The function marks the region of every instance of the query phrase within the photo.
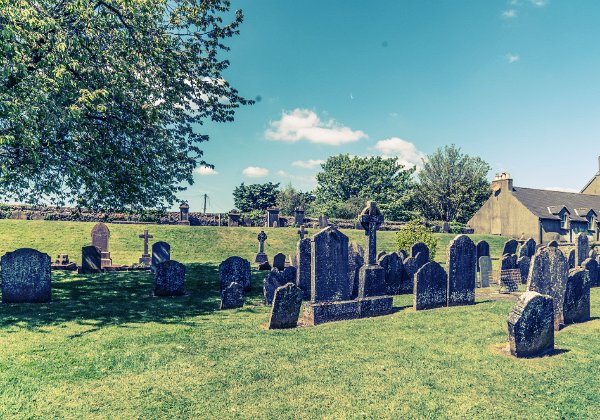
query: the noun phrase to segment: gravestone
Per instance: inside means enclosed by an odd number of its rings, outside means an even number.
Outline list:
[[[142,256],[139,260],[139,264],[146,266],[151,264],[151,257],[149,253],[148,242],[149,239],[153,238],[153,235],[148,234],[148,230],[144,230],[144,233],[138,236],[140,238],[144,240],[143,247],[143,252]]]
[[[266,305],[272,305],[274,295],[277,288],[285,284],[282,273],[276,268],[273,268],[266,276],[263,282],[263,292]]]
[[[528,240],[524,242],[524,243],[519,249],[519,257],[521,257],[525,256],[531,258],[535,253],[537,248],[537,244],[533,238],[529,238]]]
[[[235,210],[233,210],[228,213],[228,227],[239,227],[241,214]]]
[[[501,270],[500,275],[500,286],[499,293],[512,293],[518,291],[518,285],[521,281],[521,274],[519,269],[509,269],[507,270]]]
[[[152,253],[151,266],[153,271],[155,271],[157,265],[163,262],[170,260],[170,246],[167,242],[160,241],[153,243],[152,248]]]
[[[550,353],[554,350],[554,314],[552,298],[533,291],[528,291],[521,295],[511,312],[507,320],[508,326],[509,345],[510,353],[516,357],[535,357]]]
[[[3,303],[41,303],[50,302],[52,294],[51,281],[51,259],[49,255],[30,248],[21,248],[3,255],[0,260],[0,279]]]
[[[413,307],[416,311],[420,310],[431,309],[445,306],[447,302],[447,275],[444,269],[436,262],[432,261],[424,265],[416,272],[414,282],[414,298]]]
[[[285,267],[286,258],[284,253],[278,253],[274,256],[273,261],[273,268],[277,268],[279,271],[283,271]]]
[[[308,300],[311,296],[311,238],[304,238],[297,242],[297,259],[298,263],[297,270],[297,278],[296,282],[297,286],[301,288],[304,294],[304,299]]]
[[[289,267],[285,267],[282,273],[283,280],[284,284],[288,283],[292,283],[296,284],[297,272],[297,271],[296,267],[292,266],[287,266]]]
[[[244,291],[251,291],[251,270],[249,261],[237,256],[233,256],[228,258],[219,265],[220,286],[221,290],[228,286],[233,282],[239,283],[243,287]]]
[[[274,228],[278,228],[279,226],[279,221],[277,220],[276,219],[273,223],[272,227]]]
[[[158,264],[156,267],[155,273],[154,296],[180,296],[185,294],[185,265],[174,260],[169,260]]]
[[[568,261],[562,252],[556,247],[548,247],[540,250],[533,256],[528,277],[527,290],[550,296],[553,300],[555,329],[558,330],[564,324],[563,307],[569,268]]]
[[[479,259],[479,271],[480,285],[482,288],[489,287],[492,270],[492,259],[488,256],[480,256]]]
[[[448,284],[448,291],[447,295],[448,301],[448,306],[455,306],[473,304],[475,299],[476,273],[477,262],[476,259],[476,246],[468,236],[464,235],[459,235],[449,243],[447,258]]]
[[[449,233],[450,231],[449,223],[447,222],[443,222],[442,229],[443,233]]]
[[[502,256],[501,265],[501,270],[508,270],[517,268],[517,258],[516,254],[508,255],[510,254],[506,254]]]
[[[354,299],[358,297],[359,277],[359,273],[360,269],[364,264],[364,251],[360,245],[354,242],[349,243],[348,260],[348,264],[349,282],[352,288],[351,298]]]
[[[548,243],[548,247],[553,247],[558,248],[559,245],[557,241],[555,240],[552,241]]]
[[[484,240],[480,240],[482,241],[477,242],[476,247],[477,256],[477,260],[479,263],[479,259],[483,256],[491,257],[490,256],[490,248],[488,242]],[[478,265],[478,272],[479,270],[480,269]]]
[[[300,240],[303,240],[305,237],[307,233],[307,231],[305,229],[304,225],[301,225],[299,230],[296,232],[299,234],[300,238]]]
[[[82,248],[82,264],[78,271],[81,274],[87,274],[98,273],[102,272],[102,263],[101,252],[97,247],[93,246],[86,246]]]
[[[404,266],[397,253],[389,253],[379,259],[379,264],[384,270],[384,276],[387,295],[396,295],[400,293],[400,288],[403,282],[406,282],[406,274],[404,270]]]
[[[576,250],[574,249],[569,250],[568,259],[569,268],[572,269],[576,267],[576,262],[577,264],[576,257]]]
[[[279,227],[279,209],[277,208],[268,208],[267,211],[267,223],[268,227]]]
[[[297,325],[303,298],[303,291],[292,283],[288,283],[277,288],[274,295],[271,314],[269,324],[269,329],[276,329],[295,328]]]
[[[294,226],[298,227],[303,226],[304,222],[304,209],[300,208],[301,207],[296,207],[294,210]]]
[[[408,257],[408,253],[406,251],[402,250],[401,250],[397,252],[397,253],[400,259],[403,261]]]
[[[506,241],[504,245],[502,255],[509,254],[516,254],[518,246],[518,242],[513,239],[509,239],[511,240]]]
[[[240,308],[243,307],[244,301],[244,292],[243,288],[240,284],[236,282],[232,282],[228,287],[224,288],[221,292],[221,301],[220,310]]]
[[[342,301],[350,299],[351,293],[351,288],[348,279],[348,237],[342,233],[335,227],[329,226],[313,236],[311,247],[311,303]]]
[[[414,287],[414,277],[419,268],[417,264],[417,260],[412,257],[407,257],[403,262],[404,268],[405,274],[406,272],[407,281],[401,286],[400,293],[403,294],[413,293]]]
[[[526,284],[529,272],[531,262],[531,258],[528,256],[521,256],[517,261],[517,267],[520,271],[521,277],[521,284]]]
[[[189,216],[189,206],[186,202],[182,202],[179,207],[180,211],[178,224],[181,225],[190,225]]]
[[[578,233],[575,243],[575,263],[577,267],[580,267],[584,260],[588,259],[589,253],[589,239],[586,233]]]
[[[320,229],[324,229],[329,226],[328,218],[324,215],[320,215],[322,216],[319,216],[318,223]]]
[[[411,255],[416,261],[418,268],[419,268],[426,264],[430,259],[430,253],[429,249],[425,243],[421,242],[416,242],[411,248]]]
[[[259,242],[259,248],[258,252],[255,257],[254,262],[259,265],[259,269],[263,270],[272,269],[268,263],[268,257],[264,250],[264,244],[267,238],[268,238],[264,231],[260,230],[262,231],[256,236]]]
[[[377,259],[376,240],[377,230],[383,222],[384,218],[374,201],[368,201],[366,206],[362,211],[359,217],[359,220],[364,230],[367,237],[365,252],[366,258],[366,263],[359,271],[359,284],[358,297],[361,298],[367,297],[382,296],[386,294],[385,274],[384,269],[377,264]]]
[[[100,250],[101,256],[101,269],[112,266],[112,261],[110,257],[109,246],[110,232],[107,226],[103,223],[99,221],[93,228],[91,232],[92,246],[96,246]]]
[[[71,262],[70,263],[68,254],[59,254],[53,264],[51,264],[51,270],[63,270],[72,271],[77,270],[77,266],[75,262]]]
[[[600,267],[596,259],[588,258],[583,263],[581,267],[589,271],[590,283],[590,287],[595,287],[600,286]]]
[[[590,320],[590,282],[589,271],[580,267],[570,271],[567,283],[563,308],[564,316],[564,323],[567,324],[585,322]]]
[[[243,220],[243,226],[246,227],[251,227],[252,225],[252,219],[249,217],[244,217]]]
[[[589,258],[594,259],[598,259],[598,254],[595,248],[591,250],[590,250],[589,254]]]
[[[388,253],[384,250],[385,251],[381,251],[376,255],[376,259],[377,261],[381,258],[387,254]]]

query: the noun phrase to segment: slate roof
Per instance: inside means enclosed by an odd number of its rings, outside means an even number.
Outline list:
[[[586,221],[587,212],[583,215],[581,209],[593,209],[596,214],[600,214],[600,195],[596,195],[545,190],[517,187],[513,187],[513,195],[536,216],[542,219],[560,220],[560,216],[551,212],[559,211],[565,206],[570,214],[571,221]]]

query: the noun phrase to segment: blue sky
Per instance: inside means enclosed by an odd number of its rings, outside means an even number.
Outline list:
[[[480,156],[491,164],[490,180],[499,171],[510,171],[517,186],[578,190],[597,172],[600,148],[600,2],[589,0],[443,0],[336,1],[232,0],[233,9],[241,8],[246,16],[239,36],[230,40],[231,51],[222,56],[232,62],[224,77],[246,97],[260,99],[255,105],[239,109],[234,123],[222,124],[209,123],[199,129],[212,137],[202,145],[207,162],[215,165],[215,172],[202,168],[194,175],[196,183],[180,196],[189,201],[192,211],[201,210],[203,193],[209,194],[209,211],[227,211],[233,208],[232,190],[237,184],[272,182],[290,183],[303,190],[313,189],[319,162],[334,154],[398,156],[400,160],[413,165],[442,145],[454,143],[467,153]]]

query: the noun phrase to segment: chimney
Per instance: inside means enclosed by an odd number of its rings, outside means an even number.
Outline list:
[[[599,167],[598,174],[596,175],[600,176],[600,155],[598,158],[598,165]]]
[[[510,174],[506,172],[496,174],[495,178],[491,184],[491,187],[494,192],[499,191],[513,192],[513,180]],[[599,162],[600,164],[600,159]]]

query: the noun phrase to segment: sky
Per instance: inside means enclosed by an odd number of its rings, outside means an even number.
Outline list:
[[[491,165],[490,181],[496,172],[510,172],[516,186],[579,191],[598,170],[600,140],[600,2],[593,0],[390,0],[371,2],[352,0],[232,0],[232,9],[242,9],[246,16],[239,35],[227,41],[232,50],[221,55],[232,63],[224,76],[244,97],[257,100],[255,104],[238,109],[234,123],[209,123],[197,128],[210,136],[210,141],[202,144],[205,160],[215,168],[196,168],[195,183],[179,196],[189,202],[191,211],[201,211],[206,193],[209,212],[226,212],[234,207],[232,191],[238,184],[277,182],[306,191],[315,188],[315,176],[324,160],[336,154],[395,156],[403,163],[418,166],[426,156],[444,145],[455,144],[465,153],[481,157]]]

